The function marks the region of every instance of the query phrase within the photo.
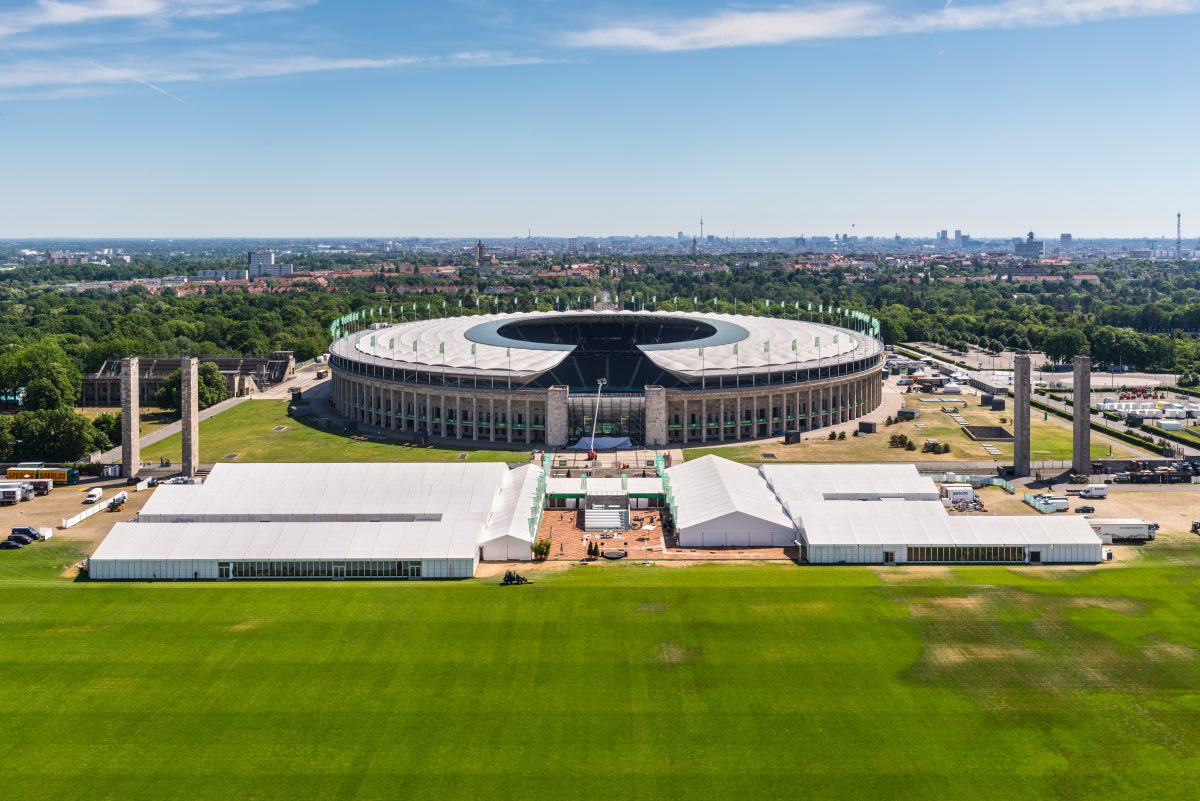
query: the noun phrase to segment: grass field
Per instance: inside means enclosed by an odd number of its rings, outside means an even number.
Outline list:
[[[171,423],[179,420],[179,414],[170,410],[154,407],[143,407],[139,416],[141,434],[145,435],[161,428]],[[77,407],[76,412],[90,419],[94,419],[101,413],[119,414],[120,409],[113,407]]]
[[[754,564],[679,568],[591,567],[538,576],[530,587],[500,588],[494,580],[453,583],[85,584],[64,580],[60,572],[80,555],[71,542],[0,553],[0,727],[8,736],[0,796],[15,799],[538,799],[1108,799],[1193,799],[1200,770],[1199,563],[1193,538],[1174,548],[1161,540],[1127,566],[1069,570],[986,567],[885,569]]]
[[[922,409],[920,417],[915,421],[879,427],[878,433],[855,438],[848,433],[845,440],[829,441],[818,431],[806,436],[802,443],[795,445],[771,443],[726,447],[691,448],[684,451],[685,459],[694,459],[710,453],[743,462],[762,463],[762,453],[772,453],[777,462],[859,462],[992,461],[1011,464],[1013,447],[1011,443],[993,443],[1002,453],[997,457],[989,456],[979,442],[971,440],[949,416],[941,411],[941,403],[921,403],[916,396],[905,396],[906,407]],[[1072,431],[1069,422],[1061,423],[1054,418],[1046,419],[1036,409],[1031,424],[1031,456],[1034,461],[1070,461],[1072,454]],[[966,405],[961,407],[961,414],[971,425],[1001,425],[1012,431],[1012,411],[994,412],[979,406],[977,397],[968,396]],[[888,438],[893,434],[904,434],[917,443],[918,450],[912,451],[888,447]],[[950,454],[925,454],[919,448],[926,439],[936,439],[951,446]],[[1111,445],[1093,436],[1091,451],[1093,458],[1109,458]],[[1135,456],[1136,450],[1124,444],[1113,444],[1110,453],[1115,457]],[[922,396],[948,402],[952,396]],[[917,423],[927,427],[918,429]]]
[[[382,441],[359,441],[337,432],[317,429],[287,415],[287,401],[250,400],[201,422],[200,429],[200,458],[203,463],[220,463],[230,454],[239,454],[234,461],[245,462],[392,462],[413,461],[438,462],[458,460],[460,454],[467,453],[467,461],[495,461],[528,462],[530,452],[511,450],[483,450],[456,446],[449,449],[416,446],[403,443]],[[177,464],[182,460],[181,434],[175,434],[142,450],[142,459],[157,461],[164,457]],[[285,428],[280,431],[273,430],[280,426]]]

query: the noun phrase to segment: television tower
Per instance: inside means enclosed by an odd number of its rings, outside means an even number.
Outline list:
[[[1175,247],[1175,255],[1176,259],[1181,259],[1182,257],[1181,217],[1181,212],[1177,212],[1177,233]]]
[[[701,213],[700,222],[700,238],[702,242],[704,238],[704,223],[703,216]]]

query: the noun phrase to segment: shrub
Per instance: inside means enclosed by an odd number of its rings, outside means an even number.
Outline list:
[[[832,441],[837,439],[837,435],[836,432],[831,431],[828,436],[828,439]]]
[[[905,451],[915,451],[916,447],[915,443],[909,440],[905,446]]]
[[[844,440],[845,438],[845,432],[843,431],[838,433],[838,440]]]

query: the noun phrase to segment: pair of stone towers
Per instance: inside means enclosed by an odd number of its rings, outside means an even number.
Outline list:
[[[1076,356],[1073,361],[1073,449],[1072,472],[1085,476],[1091,473],[1090,403],[1091,399],[1091,361],[1089,357]],[[1030,356],[1020,355],[1015,358],[1014,370],[1014,475],[1019,476],[1029,476],[1031,467],[1030,460],[1031,409]]]
[[[140,391],[139,360],[136,356],[122,359],[121,371],[122,439],[122,475],[128,479],[137,476],[141,467],[140,450]],[[183,358],[180,365],[181,375],[182,437],[183,441],[182,474],[187,477],[195,476],[199,463],[198,358]]]

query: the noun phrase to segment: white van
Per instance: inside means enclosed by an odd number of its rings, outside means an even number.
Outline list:
[[[93,504],[97,502],[101,499],[103,492],[101,488],[93,488],[86,494],[84,501],[85,504]]]
[[[1079,493],[1079,498],[1100,499],[1108,498],[1108,486],[1104,484],[1088,484]]]

